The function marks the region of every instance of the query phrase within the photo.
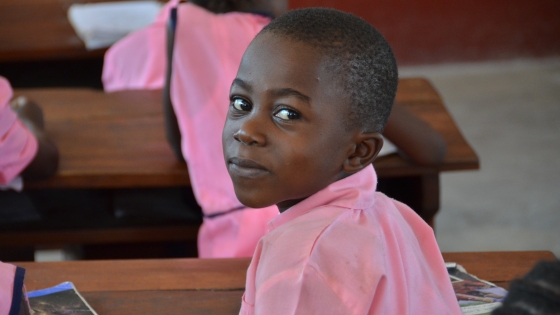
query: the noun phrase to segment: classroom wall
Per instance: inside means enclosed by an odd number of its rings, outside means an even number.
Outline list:
[[[460,62],[560,56],[560,0],[480,0],[460,1],[438,0],[290,0],[290,8],[297,8],[314,6],[331,7],[353,13],[363,18],[378,28],[392,45],[400,65],[430,64],[452,62]]]

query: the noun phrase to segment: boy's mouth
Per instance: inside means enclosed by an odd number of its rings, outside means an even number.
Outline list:
[[[249,178],[256,178],[264,175],[270,172],[263,166],[251,160],[234,157],[228,160],[228,170],[230,173],[232,175]]]

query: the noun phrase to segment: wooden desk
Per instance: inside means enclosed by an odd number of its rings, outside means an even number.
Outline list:
[[[14,95],[25,95],[37,101],[44,108],[47,130],[59,146],[61,160],[59,170],[55,176],[47,180],[26,182],[26,189],[65,188],[164,187],[168,186],[189,185],[188,170],[184,164],[176,161],[166,141],[164,133],[161,99],[161,91],[130,91],[109,93],[88,89],[17,89]],[[392,177],[431,176],[443,171],[465,170],[478,169],[479,163],[476,154],[466,141],[446,109],[439,95],[427,80],[420,78],[400,79],[397,100],[443,135],[447,144],[447,151],[442,165],[436,168],[414,165],[396,154],[380,158],[374,164],[378,175],[383,178]]]
[[[44,109],[47,131],[59,146],[60,156],[59,169],[55,176],[46,180],[26,182],[26,190],[63,189],[109,189],[148,187],[174,187],[190,185],[187,166],[177,161],[165,139],[161,100],[161,91],[129,91],[105,94],[101,91],[86,89],[59,89],[17,89],[14,95],[24,95],[37,101]],[[447,142],[447,152],[442,165],[436,168],[414,165],[395,153],[379,159],[374,164],[380,178],[398,181],[394,186],[405,187],[405,196],[392,196],[407,203],[433,226],[433,219],[439,208],[439,173],[443,171],[478,169],[478,158],[461,134],[436,91],[427,80],[419,78],[401,79],[396,99],[440,132]],[[67,239],[77,244],[142,241],[149,241],[149,237],[157,234],[160,240],[176,241],[191,240],[196,234],[197,226],[191,226],[188,233],[183,225],[170,228],[160,229],[157,233],[148,229],[117,230],[103,229],[37,232],[35,229],[0,233],[0,246],[16,245],[61,244]]]
[[[241,298],[244,288],[246,271],[250,259],[215,259],[211,260],[189,259],[169,259],[162,260],[81,261],[50,263],[16,263],[27,270],[25,281],[28,291],[52,286],[65,281],[72,281],[91,306],[100,314],[238,314]],[[555,258],[551,252],[545,251],[532,252],[443,253],[444,261],[460,263],[472,274],[506,288],[512,280],[525,274],[540,260],[551,260]]]
[[[67,10],[72,3],[100,2],[100,0],[89,1],[81,0],[1,0],[0,5],[0,62],[25,61],[30,61],[54,59],[68,59],[101,58],[107,49],[99,49],[90,51],[86,50],[84,44],[74,31],[67,18]]]
[[[190,184],[186,166],[176,160],[166,142],[164,133],[160,91],[129,91],[106,94],[100,91],[85,89],[20,89],[15,91],[15,95],[25,95],[38,101],[44,109],[47,129],[59,146],[61,159],[59,173],[47,180],[26,182],[26,189],[65,188],[88,188],[157,187],[186,186]],[[421,78],[401,79],[396,99],[443,135],[447,144],[447,151],[443,163],[437,168],[414,165],[397,154],[393,154],[376,160],[374,164],[380,178],[398,178],[399,182],[394,186],[406,186],[408,195],[395,197],[402,199],[412,195],[411,200],[404,200],[433,226],[433,219],[440,207],[439,172],[446,171],[478,169],[479,165],[477,156],[464,138],[446,109],[439,95],[427,80]]]
[[[91,87],[98,88],[102,87],[101,79],[103,58],[106,48],[86,51],[85,45],[75,32],[67,17],[67,10],[73,3],[85,3],[113,1],[117,0],[1,0],[0,5],[0,75],[8,78],[13,86],[20,87]]]
[[[47,131],[58,145],[60,154],[59,169],[55,176],[46,180],[25,182],[26,189],[67,188],[113,188],[189,186],[190,182],[187,168],[184,162],[178,162],[166,140],[162,110],[161,91],[129,91],[105,94],[101,91],[89,89],[23,89],[14,91],[16,95],[24,95],[37,101],[44,110]]]

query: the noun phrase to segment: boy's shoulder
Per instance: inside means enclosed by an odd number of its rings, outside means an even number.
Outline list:
[[[352,209],[329,205],[325,205],[314,209],[296,218],[271,231],[263,238],[265,247],[269,245],[271,250],[285,250],[294,249],[302,253],[301,259],[307,259],[311,261],[315,258],[338,259],[345,255],[356,257],[360,256],[369,259],[373,253],[378,253],[384,251],[385,241],[376,219],[373,209]]]
[[[409,207],[376,191],[374,201],[370,207],[362,209],[345,208],[331,205],[326,205],[313,209],[307,213],[296,218],[282,230],[278,231],[278,237],[285,237],[291,240],[290,243],[297,242],[304,245],[311,261],[316,258],[322,260],[343,260],[347,257],[372,261],[377,257],[382,257],[390,252],[399,251],[416,251],[427,245],[418,240],[435,240],[432,229]],[[380,261],[374,263],[379,266]]]

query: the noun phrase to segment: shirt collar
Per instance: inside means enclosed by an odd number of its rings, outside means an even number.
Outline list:
[[[293,219],[309,212],[319,207],[327,205],[355,209],[362,209],[370,207],[374,201],[377,182],[377,177],[373,167],[369,166],[358,172],[331,184],[325,188],[303,200],[285,211],[267,223],[269,232],[277,228],[283,224]]]

